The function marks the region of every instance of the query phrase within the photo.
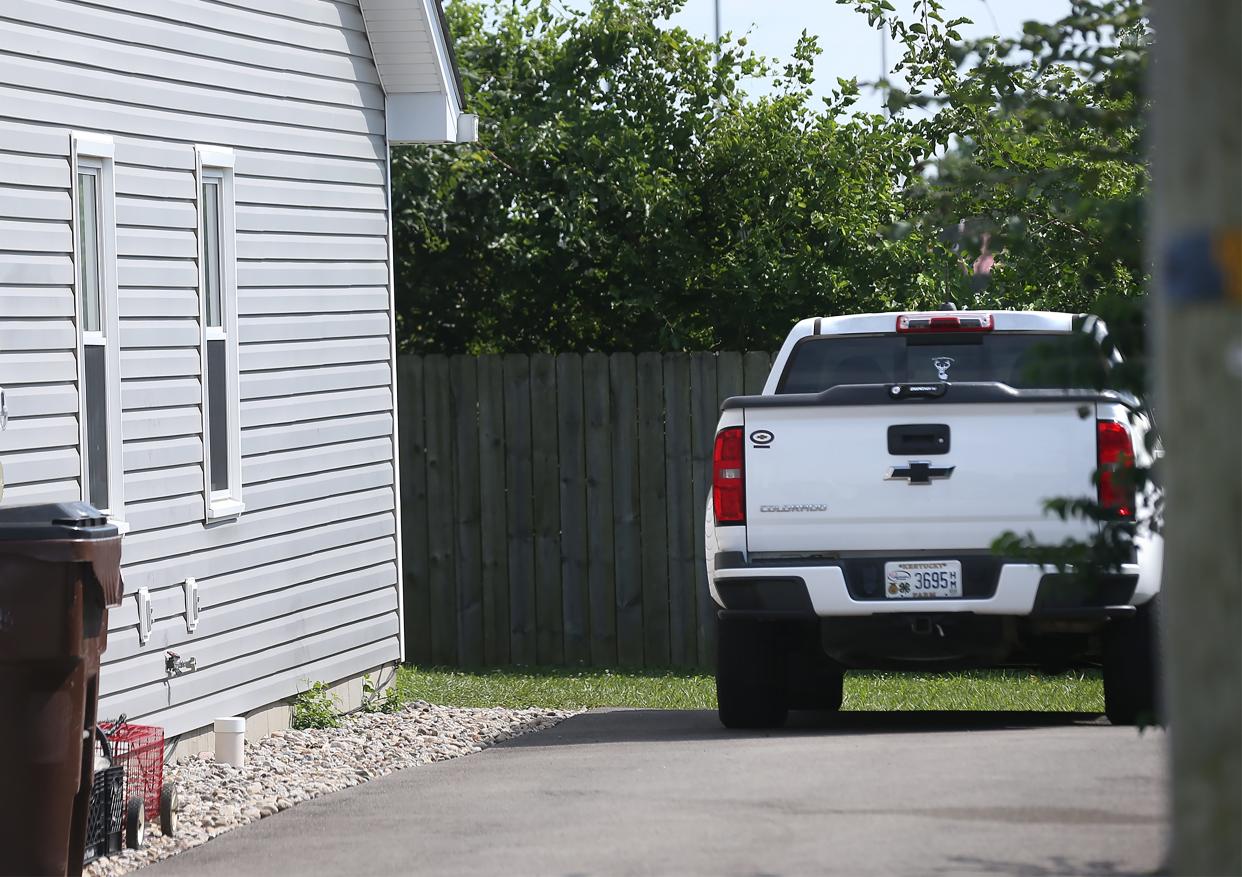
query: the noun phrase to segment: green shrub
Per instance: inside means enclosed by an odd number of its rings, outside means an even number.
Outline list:
[[[339,702],[329,689],[327,683],[321,681],[313,684],[292,700],[292,728],[300,730],[340,727]]]
[[[377,688],[376,683],[368,676],[363,683],[363,699],[362,708],[364,712],[390,714],[395,713],[402,707],[403,703],[399,690],[395,683],[381,693]]]

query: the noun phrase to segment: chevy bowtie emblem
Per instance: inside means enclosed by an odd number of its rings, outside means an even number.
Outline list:
[[[899,467],[890,467],[886,476],[886,480],[907,480],[910,485],[930,485],[933,479],[948,479],[952,474],[956,466],[936,468],[928,461],[911,461],[907,466]]]

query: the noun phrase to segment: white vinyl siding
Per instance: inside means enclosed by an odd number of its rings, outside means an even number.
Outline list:
[[[153,721],[173,735],[294,695],[309,680],[336,680],[400,658],[393,429],[392,371],[385,104],[357,0],[129,0],[125,3],[24,0],[6,4],[0,25],[0,373],[11,420],[0,441],[6,479],[5,504],[76,499],[83,495],[73,132],[106,132],[113,142],[115,330],[107,329],[117,395],[115,426],[108,433],[125,488],[124,603],[110,613],[108,649],[103,657],[101,715]],[[233,272],[233,298],[223,305],[235,401],[227,426],[238,441],[227,471],[247,509],[239,517],[204,520],[210,493],[206,329],[200,256],[201,182],[214,170],[231,180],[234,229],[221,238],[221,263]],[[199,671],[170,679],[164,674],[163,649],[198,658]],[[195,633],[186,631],[185,578],[198,581],[203,611]],[[154,622],[148,643],[138,639],[138,589],[149,590]],[[232,150],[231,171],[212,150]]]

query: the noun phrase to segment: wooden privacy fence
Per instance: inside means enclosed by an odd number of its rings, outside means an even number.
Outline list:
[[[714,612],[705,581],[702,517],[710,484],[712,441],[722,399],[761,389],[772,360],[768,352],[726,353],[402,356],[397,367],[407,659],[418,663],[469,667],[510,665],[709,666],[714,658]]]

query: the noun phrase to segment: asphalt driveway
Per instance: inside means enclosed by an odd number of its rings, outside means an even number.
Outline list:
[[[232,877],[239,874],[343,875],[812,874],[869,875],[1106,875],[1151,873],[1160,866],[1165,838],[1164,733],[1111,727],[1095,715],[1028,713],[845,713],[835,717],[809,717],[781,733],[729,733],[720,728],[712,712],[595,711],[473,756],[411,769],[295,807],[144,870],[151,877]]]

